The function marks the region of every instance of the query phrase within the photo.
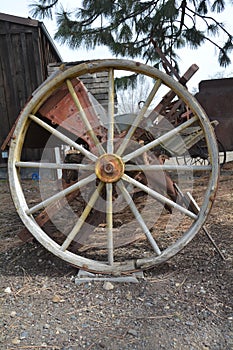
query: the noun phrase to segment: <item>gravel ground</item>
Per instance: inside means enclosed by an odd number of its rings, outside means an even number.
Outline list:
[[[144,277],[139,279],[137,283],[115,283],[93,282],[76,285],[74,280],[78,270],[52,255],[36,242],[24,244],[16,237],[23,226],[11,202],[7,181],[0,181],[1,208],[0,213],[0,232],[1,236],[0,257],[1,274],[0,279],[0,349],[47,349],[52,350],[109,349],[140,349],[151,350],[155,349],[208,350],[233,350],[233,310],[232,306],[233,284],[232,274],[233,270],[233,242],[232,238],[233,216],[233,194],[232,167],[228,166],[222,171],[217,198],[206,225],[225,257],[225,261],[220,257],[204,234],[200,232],[182,252],[163,265],[145,272]]]

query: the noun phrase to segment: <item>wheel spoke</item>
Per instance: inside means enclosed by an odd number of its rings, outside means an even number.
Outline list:
[[[93,164],[89,164],[65,163],[52,163],[40,162],[20,161],[15,163],[15,166],[20,168],[33,168],[52,169],[58,169],[77,170],[94,170],[94,166]]]
[[[30,215],[38,211],[43,208],[45,208],[50,204],[62,198],[76,190],[88,184],[96,179],[96,175],[95,174],[91,174],[91,175],[83,179],[72,185],[64,190],[61,191],[50,197],[38,204],[27,210],[26,209],[26,214]]]
[[[110,69],[109,72],[109,84],[108,103],[108,132],[107,149],[107,153],[114,153],[113,147],[114,131],[114,73],[113,69]]]
[[[118,149],[116,153],[118,155],[122,155],[127,146],[127,145],[129,141],[132,137],[136,129],[140,123],[143,118],[153,99],[155,95],[162,83],[160,79],[158,79],[152,89],[146,101],[136,118],[133,124],[128,131],[123,141]]]
[[[30,114],[29,116],[32,120],[43,128],[48,131],[59,139],[63,141],[70,146],[73,147],[79,151],[88,158],[93,161],[97,161],[97,157],[93,154],[80,145],[75,142],[68,137],[63,134],[40,119],[34,115]]]
[[[129,206],[136,219],[144,232],[154,251],[159,255],[161,254],[161,252],[150,231],[147,226],[138,210],[125,186],[122,181],[119,181],[117,184],[118,188],[120,189],[125,200]]]
[[[195,166],[189,165],[181,165],[165,164],[161,165],[157,164],[158,165],[153,164],[149,165],[139,164],[134,165],[132,164],[126,164],[125,167],[125,171],[181,171],[185,172],[202,171],[210,171],[212,167],[209,165],[200,165]]]
[[[99,196],[104,184],[101,181],[98,186],[92,195],[85,208],[74,227],[73,228],[63,243],[61,247],[61,250],[64,251],[68,248],[70,244],[79,232],[85,221],[90,212]]]
[[[67,80],[66,83],[69,91],[71,95],[77,109],[80,114],[80,116],[87,129],[87,132],[91,137],[94,143],[97,148],[100,155],[105,153],[105,152],[96,135],[90,123],[80,102],[72,84],[70,80]]]
[[[154,147],[159,146],[157,145],[161,144],[170,139],[176,135],[181,131],[182,131],[191,125],[196,121],[199,119],[197,118],[199,117],[195,116],[190,119],[179,126],[171,130],[165,134],[159,137],[153,141],[130,153],[126,155],[121,159],[125,162],[126,162],[138,156],[139,156],[145,152],[146,152]]]
[[[107,238],[108,246],[107,244],[108,250],[108,261],[110,265],[113,265],[113,214],[112,195],[112,183],[107,183],[106,186],[107,198],[106,207],[106,211],[107,231]]]
[[[179,210],[182,213],[188,216],[193,219],[197,219],[197,215],[187,209],[186,209],[175,202],[171,200],[152,189],[147,186],[144,185],[138,181],[132,178],[125,174],[122,177],[122,179],[128,182],[141,189],[146,193],[157,200],[161,203],[166,204],[174,208]]]

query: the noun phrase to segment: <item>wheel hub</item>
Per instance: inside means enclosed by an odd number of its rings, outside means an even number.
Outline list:
[[[121,158],[118,156],[114,154],[104,154],[97,160],[95,168],[95,172],[97,177],[102,181],[108,183],[116,182],[120,179],[124,172],[124,164]]]

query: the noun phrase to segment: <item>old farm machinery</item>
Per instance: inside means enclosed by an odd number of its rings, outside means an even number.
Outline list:
[[[37,89],[21,113],[11,134],[8,167],[10,187],[14,203],[27,231],[48,250],[65,261],[80,268],[98,273],[115,274],[123,274],[152,267],[169,259],[185,247],[203,226],[213,203],[217,186],[219,170],[218,163],[218,150],[214,132],[215,122],[211,123],[198,103],[182,84],[190,77],[190,70],[178,82],[166,74],[152,67],[133,61],[112,59],[91,61],[67,67],[63,64],[56,73]],[[114,87],[114,78],[121,72],[146,76],[150,81],[151,89],[141,109],[135,114],[118,115]],[[108,76],[108,96],[106,106],[102,106],[90,95],[82,81],[82,76],[93,77],[100,73]],[[175,162],[176,157],[188,154],[199,141],[203,144],[208,153],[208,164],[198,164],[192,165]],[[38,134],[43,142],[43,150],[40,160],[24,159],[24,150],[29,142],[38,142]],[[32,192],[27,190],[27,181],[20,175],[29,168],[38,172],[37,188]],[[51,157],[51,148],[62,150],[60,157]],[[199,188],[200,177],[203,187]]]

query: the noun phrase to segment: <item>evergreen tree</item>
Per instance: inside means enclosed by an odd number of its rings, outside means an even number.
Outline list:
[[[159,66],[160,58],[154,47],[159,47],[162,51],[178,69],[176,62],[177,57],[176,53],[178,48],[190,47],[196,49],[207,42],[211,42],[218,50],[218,59],[220,66],[225,67],[231,63],[229,54],[233,47],[233,37],[226,29],[223,24],[217,20],[218,13],[223,12],[227,6],[232,6],[232,0],[227,4],[225,0],[149,0],[145,1],[135,0],[86,0],[80,1],[80,6],[73,10],[65,10],[62,6],[62,0],[37,0],[37,2],[31,5],[31,14],[38,18],[52,18],[55,12],[57,23],[57,30],[55,38],[73,48],[85,47],[87,49],[93,49],[97,46],[106,45],[114,56],[137,59],[141,58],[145,62]],[[225,41],[221,46],[216,39],[220,34],[225,37]]]

